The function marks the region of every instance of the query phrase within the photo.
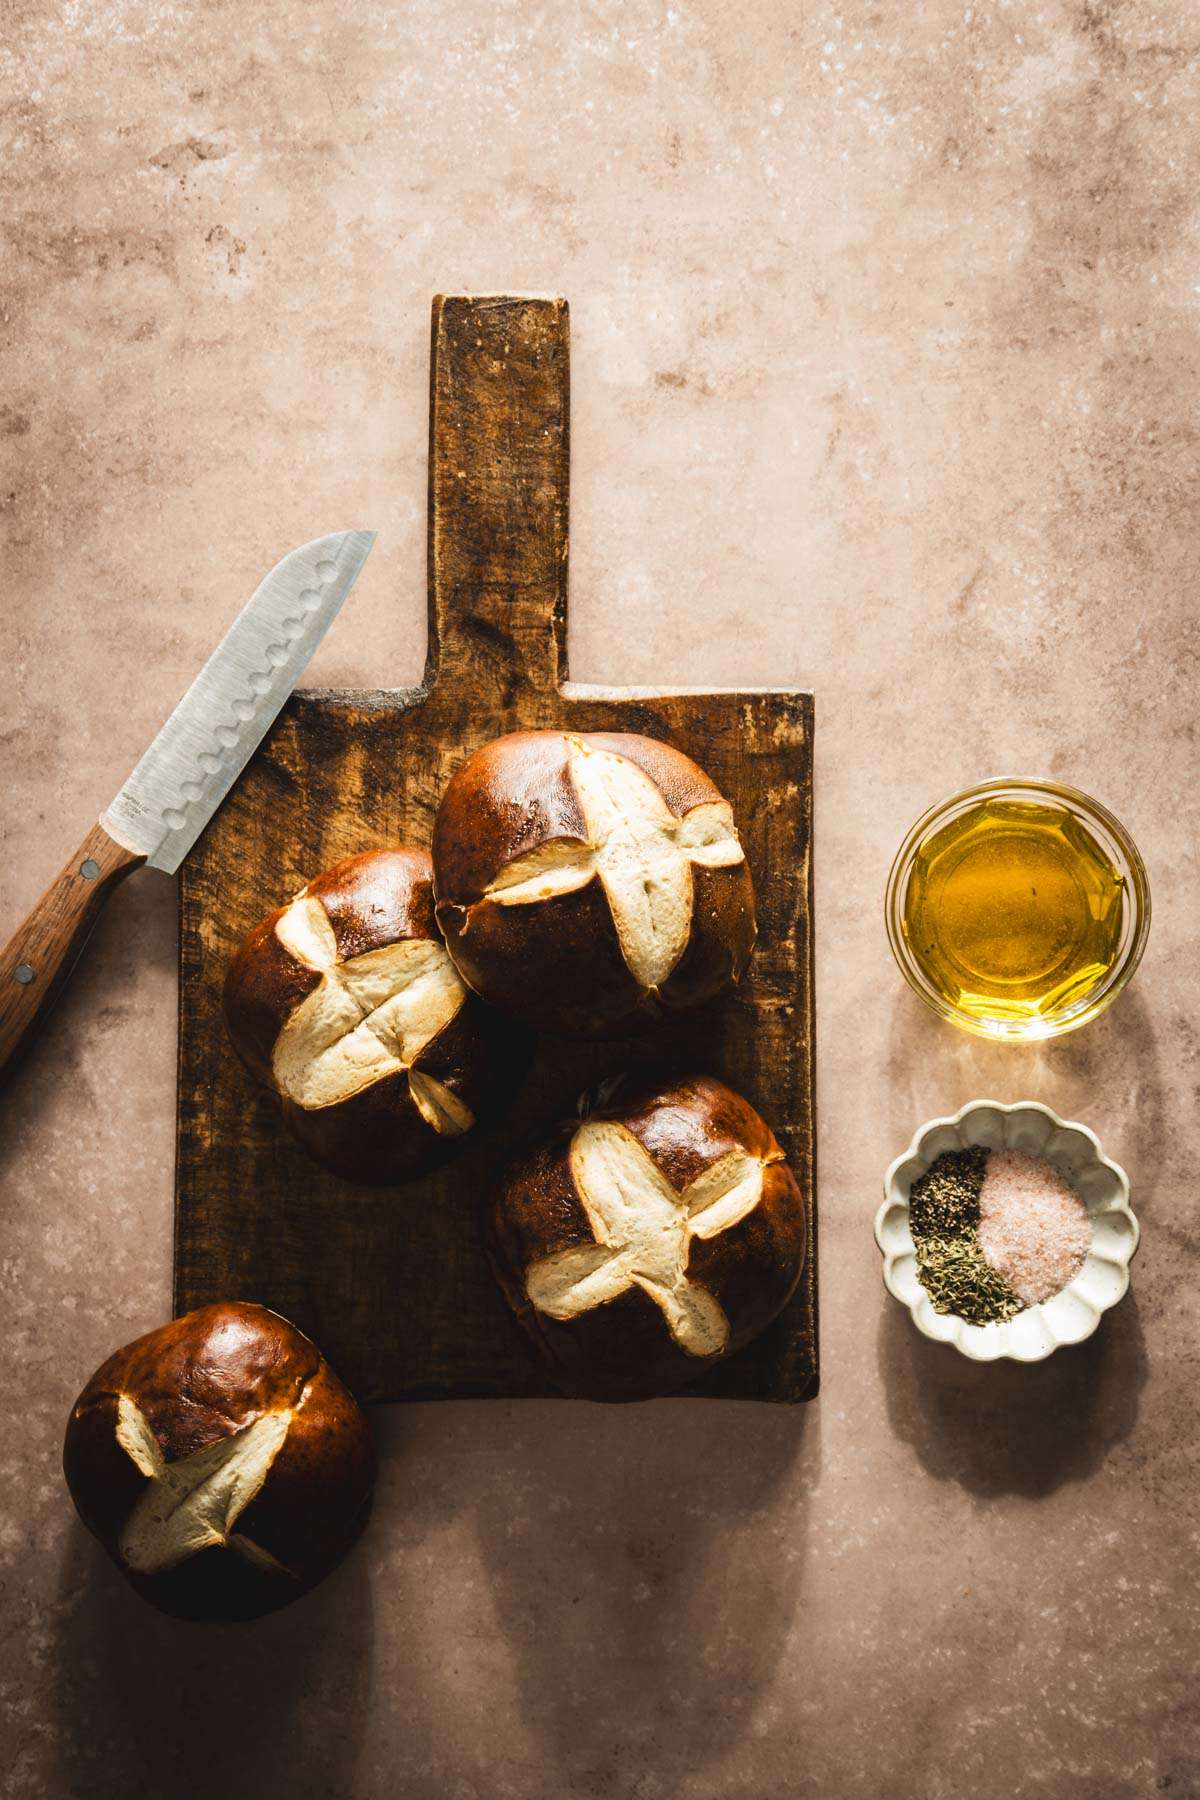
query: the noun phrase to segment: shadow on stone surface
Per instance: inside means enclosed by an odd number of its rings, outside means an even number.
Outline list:
[[[261,1800],[275,1795],[304,1800],[351,1792],[371,1691],[372,1597],[360,1545],[325,1583],[290,1608],[254,1623],[231,1626],[193,1626],[161,1615],[136,1597],[81,1526],[72,1533],[63,1565],[54,1680],[55,1748],[62,1779],[55,1792],[103,1800],[117,1796],[171,1796],[171,1800]]]
[[[127,1076],[136,1069],[125,1047],[130,1035],[144,1032],[159,992],[173,990],[177,959],[176,898],[170,881],[154,871],[141,870],[113,893],[53,1006],[7,1072],[0,1094],[0,1194],[16,1196],[17,1186],[10,1178],[10,1169],[26,1166],[34,1148],[57,1129],[80,1143],[93,1144],[114,1129],[110,1055]],[[132,1095],[127,1084],[121,1088],[122,1117],[143,1092],[137,1084]],[[171,1029],[163,1022],[160,1040],[170,1056]],[[48,1172],[41,1168],[30,1172],[44,1191]],[[0,940],[6,935],[14,920],[0,925]],[[101,1172],[97,1162],[87,1171],[96,1179]],[[156,1116],[169,1129],[170,1112]]]
[[[937,1479],[954,1481],[981,1497],[1014,1494],[1036,1499],[1091,1473],[1134,1428],[1147,1364],[1136,1300],[1132,1289],[1082,1345],[1061,1348],[1040,1364],[974,1363],[952,1348],[922,1337],[901,1305],[886,1295],[878,1332],[878,1362],[893,1433],[913,1446],[923,1466]]]
[[[1070,1034],[1027,1045],[1008,1045],[978,1038],[939,1019],[907,988],[897,992],[890,1017],[887,1069],[888,1105],[887,1162],[904,1152],[916,1132],[930,1117],[950,1115],[971,1101],[987,1098],[1006,1104],[1035,1099],[1066,1117],[1083,1123],[1099,1137],[1102,1150],[1124,1164],[1131,1178],[1134,1210],[1153,1189],[1163,1163],[1167,1106],[1159,1063],[1154,1018],[1135,985],[1097,1019]]]
[[[1034,1498],[1087,1475],[1134,1427],[1148,1366],[1133,1288],[1087,1341],[1036,1364],[978,1364],[919,1335],[903,1307],[884,1295],[878,1333],[878,1363],[894,1433],[912,1445],[929,1473],[982,1495],[1019,1494]],[[891,1096],[889,1157],[900,1154],[928,1117],[951,1114],[971,1099],[1036,1099],[1097,1132],[1103,1150],[1123,1161],[1131,1177],[1133,1208],[1146,1219],[1164,1151],[1164,1103],[1152,1017],[1135,987],[1092,1024],[1057,1039],[1021,1047],[987,1042],[942,1023],[909,992],[897,995],[891,1018],[888,1073]],[[940,1099],[930,1106],[931,1077]]]
[[[680,1401],[621,1408],[561,1404],[562,1429],[530,1435],[531,1466],[522,1506],[514,1514],[503,1490],[480,1493],[474,1524],[515,1669],[525,1721],[545,1745],[546,1762],[582,1793],[640,1792],[640,1778],[653,1769],[656,1793],[674,1793],[753,1730],[757,1703],[778,1676],[779,1659],[798,1603],[806,1550],[808,1502],[820,1468],[816,1408]],[[780,1496],[790,1474],[793,1499]]]

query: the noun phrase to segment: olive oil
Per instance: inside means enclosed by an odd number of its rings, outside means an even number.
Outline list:
[[[931,987],[958,1011],[1009,1031],[1027,1022],[1029,1035],[1040,1035],[1083,1005],[1090,993],[1109,976],[1121,953],[1125,897],[1123,876],[1096,838],[1070,812],[1054,803],[984,797],[952,818],[917,848],[903,902],[902,928],[912,955]]]

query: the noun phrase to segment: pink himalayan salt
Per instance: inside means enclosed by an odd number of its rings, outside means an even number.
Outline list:
[[[1027,1305],[1039,1303],[1059,1292],[1080,1269],[1092,1244],[1092,1226],[1085,1207],[1078,1194],[1048,1161],[1013,1150],[990,1152],[979,1197],[980,1219],[977,1235],[982,1254]]]

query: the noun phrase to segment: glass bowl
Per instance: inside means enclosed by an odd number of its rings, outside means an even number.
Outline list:
[[[1106,1008],[1128,983],[1141,959],[1149,930],[1151,907],[1149,886],[1142,858],[1127,831],[1107,809],[1077,789],[1049,781],[996,778],[965,789],[925,811],[908,832],[891,866],[885,898],[885,916],[889,941],[898,966],[911,987],[936,1014],[962,1029],[990,1040],[1024,1042],[1058,1036],[1090,1021]],[[1050,1014],[1022,1018],[980,1016],[953,1003],[932,984],[913,952],[905,930],[904,908],[916,857],[923,846],[958,815],[985,799],[1058,805],[1074,818],[1098,843],[1122,879],[1122,912],[1117,950],[1109,971],[1085,994]]]

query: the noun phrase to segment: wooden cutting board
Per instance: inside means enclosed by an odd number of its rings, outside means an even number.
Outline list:
[[[692,1394],[797,1402],[817,1392],[811,887],[812,696],[791,690],[658,692],[582,686],[566,680],[569,312],[564,300],[455,296],[433,302],[429,509],[429,645],[425,681],[413,691],[297,692],[182,868],[175,1301],[178,1312],[224,1297],[262,1301],[302,1326],[362,1400],[553,1395],[537,1356],[510,1316],[483,1257],[479,1218],[509,1145],[572,1108],[579,1091],[613,1069],[664,1060],[714,1071],[748,1096],[772,1124],[809,1199],[810,1246],[803,1281],[784,1316],[757,1342],[695,1384]],[[385,1192],[349,1187],[314,1166],[285,1134],[269,1101],[252,1087],[225,1041],[219,1006],[224,969],[235,946],[256,919],[342,856],[394,841],[428,845],[439,795],[465,754],[496,734],[535,727],[638,732],[665,739],[698,760],[732,802],[756,884],[760,935],[750,974],[739,993],[634,1042],[598,1045],[543,1039],[513,1113],[446,1169],[406,1189]]]

